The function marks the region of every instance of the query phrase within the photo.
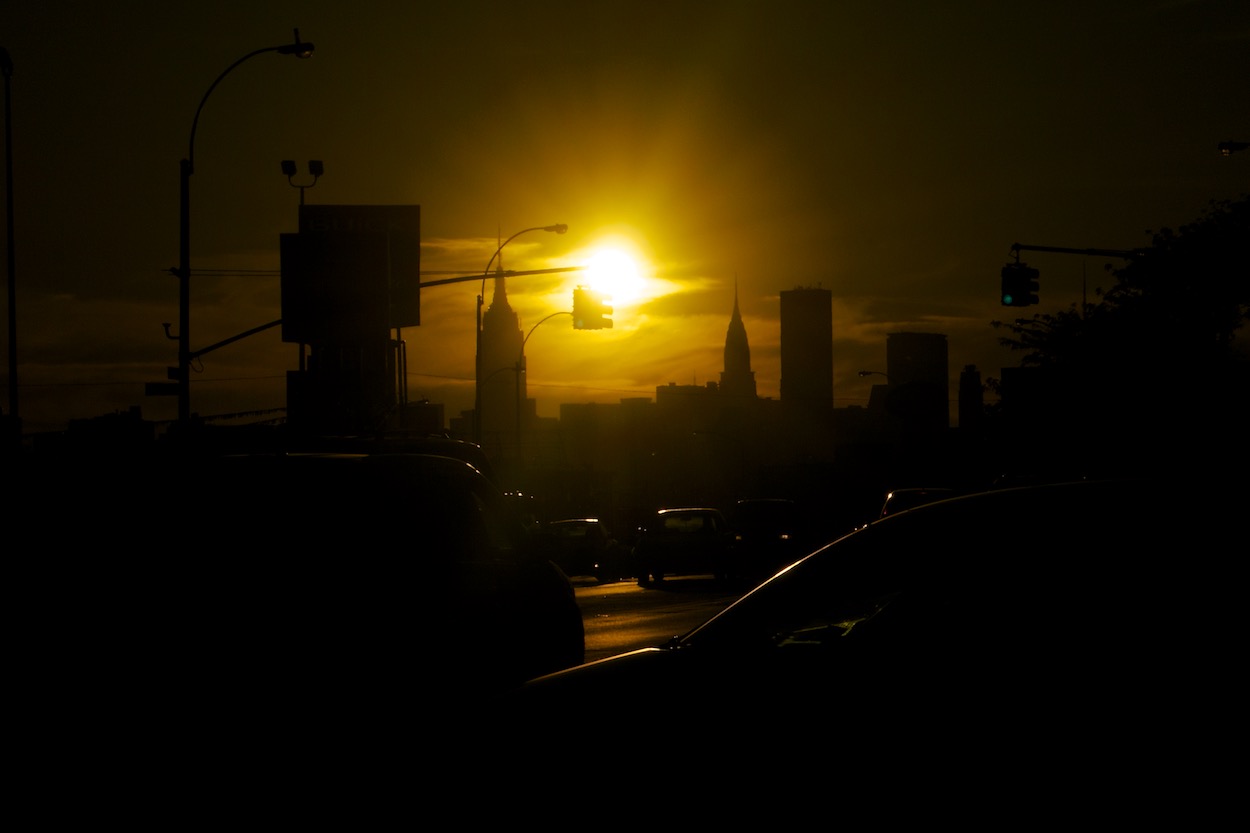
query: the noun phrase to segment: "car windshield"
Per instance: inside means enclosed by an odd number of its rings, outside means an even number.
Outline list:
[[[711,529],[711,519],[701,515],[669,515],[662,518],[661,527],[662,532],[681,534],[698,533]]]
[[[550,525],[549,528],[550,532],[557,537],[571,539],[588,537],[590,525],[585,523],[565,522],[558,522]]]
[[[899,558],[882,557],[869,530],[863,530],[813,553],[755,589],[703,625],[683,637],[682,644],[715,649],[718,645],[739,646],[744,644],[773,645],[810,638],[814,631],[833,627],[840,631],[848,630],[851,623],[870,615],[876,608],[875,600],[896,589],[901,567],[908,554],[896,549]],[[807,637],[797,637],[806,630]]]

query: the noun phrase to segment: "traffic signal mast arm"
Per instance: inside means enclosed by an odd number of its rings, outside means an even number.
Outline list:
[[[1026,251],[1075,254],[1102,257],[1131,258],[1142,254],[1144,250],[1118,250],[1091,248],[1082,249],[1062,247],[1030,245],[1015,243],[1011,248],[1015,261],[1004,266],[1001,271],[1001,302],[1003,306],[1022,307],[1038,304],[1039,271],[1020,261],[1020,251]]]
[[[1055,253],[1080,254],[1090,256],[1107,257],[1130,258],[1142,254],[1142,250],[1118,250],[1091,248],[1083,249],[1047,246],[1028,245],[1016,243],[1012,245],[1011,250],[1018,260],[1020,251],[1031,251]]]
[[[550,274],[577,271],[582,271],[587,267],[581,266],[574,266],[522,271],[507,271],[473,275],[420,282],[419,286],[422,288],[440,285],[471,281],[481,281],[485,278],[491,278],[502,277],[507,278],[531,275]]]

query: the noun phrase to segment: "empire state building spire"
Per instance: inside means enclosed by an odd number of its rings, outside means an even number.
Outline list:
[[[735,289],[733,309],[727,332],[724,350],[724,370],[721,374],[720,391],[725,395],[756,398],[757,390],[754,375],[750,365],[750,350],[746,332],[739,308],[737,282],[735,278]]]

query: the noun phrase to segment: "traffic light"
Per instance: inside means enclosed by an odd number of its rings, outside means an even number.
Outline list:
[[[1020,307],[1037,304],[1039,300],[1037,294],[1039,287],[1038,277],[1039,271],[1019,262],[1006,264],[1001,271],[1001,305]]]
[[[583,287],[576,287],[573,292],[573,325],[575,329],[597,329],[612,328],[613,324],[611,317],[614,308],[605,301],[603,294]]]

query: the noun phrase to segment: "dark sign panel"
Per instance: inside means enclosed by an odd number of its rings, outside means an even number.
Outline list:
[[[282,234],[282,339],[287,342],[311,344],[363,344],[385,339],[390,329],[419,325],[420,241],[420,206],[344,206],[306,205],[300,207],[300,234]]]
[[[385,234],[343,233],[335,232],[315,235],[293,234],[282,235],[282,337],[285,342],[321,345],[361,345],[384,341],[387,337],[389,299]]]

